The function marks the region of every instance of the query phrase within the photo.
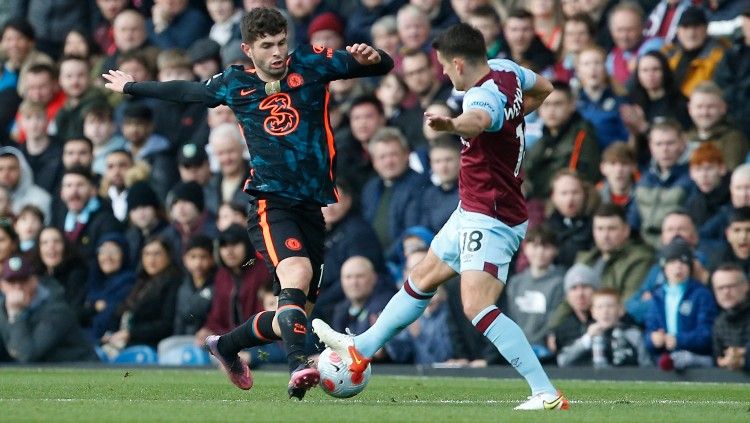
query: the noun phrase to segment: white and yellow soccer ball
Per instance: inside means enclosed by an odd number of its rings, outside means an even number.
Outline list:
[[[318,361],[318,369],[320,373],[320,385],[324,392],[329,395],[338,398],[350,398],[358,394],[364,390],[368,383],[371,375],[371,365],[368,365],[365,371],[361,373],[350,371],[350,364],[346,361],[330,348],[326,348],[320,355]]]

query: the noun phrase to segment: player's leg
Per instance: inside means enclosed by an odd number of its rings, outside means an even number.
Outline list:
[[[455,212],[435,238],[425,258],[415,266],[402,288],[392,297],[372,327],[360,335],[353,337],[335,332],[324,322],[318,319],[313,321],[313,328],[322,341],[343,357],[351,357],[354,371],[364,371],[371,357],[389,340],[422,315],[439,285],[457,274],[458,245]]]
[[[478,330],[490,340],[509,363],[525,378],[531,389],[533,402],[532,407],[521,409],[567,408],[568,404],[565,398],[557,394],[554,388],[520,327],[497,308],[496,303],[504,287],[503,283],[507,278],[510,262],[525,235],[526,223],[512,228],[490,217],[476,213],[464,212],[460,234],[463,241],[461,261],[461,295],[464,312]]]

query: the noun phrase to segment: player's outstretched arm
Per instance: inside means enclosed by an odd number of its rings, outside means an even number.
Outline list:
[[[350,54],[349,73],[350,78],[358,77],[377,76],[386,74],[393,68],[394,64],[393,59],[384,51],[380,49],[376,49],[364,43],[356,43],[346,47],[346,51]]]
[[[536,73],[536,81],[532,88],[524,91],[524,101],[523,103],[525,116],[536,110],[544,101],[549,94],[553,91],[552,83],[546,78]]]
[[[486,111],[479,109],[469,109],[457,117],[453,118],[426,113],[424,115],[427,123],[433,130],[452,133],[467,139],[472,138],[480,134],[489,128],[492,123],[490,115]]]
[[[206,84],[200,82],[182,81],[174,81],[162,82],[152,81],[134,82],[134,78],[130,75],[118,70],[110,70],[109,72],[101,75],[107,81],[104,87],[116,92],[138,96],[157,98],[163,100],[183,103],[190,102],[198,102],[209,103],[212,97],[208,91]]]

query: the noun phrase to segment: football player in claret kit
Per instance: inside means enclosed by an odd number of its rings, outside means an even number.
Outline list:
[[[424,311],[439,285],[459,273],[461,278],[461,294],[464,311],[477,329],[495,345],[504,357],[527,381],[531,388],[531,396],[515,409],[522,410],[549,410],[569,408],[568,400],[554,388],[521,329],[495,306],[508,275],[509,264],[525,235],[527,224],[527,213],[521,187],[521,168],[524,151],[524,114],[535,110],[552,90],[552,84],[543,77],[508,60],[487,60],[483,37],[477,30],[466,24],[457,24],[448,29],[433,42],[439,62],[457,90],[465,91],[462,115],[452,119],[425,113],[426,123],[435,130],[460,135],[463,144],[459,180],[460,204],[434,239],[426,256],[413,270],[401,289],[389,302],[374,325],[361,335],[353,336],[337,333],[319,319],[313,320],[313,328],[322,341],[340,356],[350,359],[352,371],[366,368],[371,357],[391,338],[418,318]]]
[[[317,297],[322,273],[325,230],[321,207],[337,201],[335,186],[335,147],[328,114],[328,83],[333,80],[382,75],[392,70],[393,61],[386,53],[364,44],[355,44],[342,50],[300,45],[292,54],[288,52],[286,20],[278,10],[271,8],[255,8],[244,16],[241,25],[243,52],[253,61],[254,69],[232,66],[205,82],[133,82],[133,77],[116,70],[103,75],[109,89],[131,95],[152,97],[179,102],[200,102],[211,108],[223,104],[232,108],[239,121],[251,155],[251,169],[244,190],[252,197],[248,231],[255,246],[275,273],[274,290],[279,299],[276,311],[261,312],[233,331],[222,336],[210,336],[205,340],[209,350],[221,363],[233,383],[243,389],[250,389],[253,382],[249,367],[237,355],[240,350],[282,339],[286,348],[291,376],[288,386],[289,396],[301,399],[319,380],[318,370],[310,366],[304,350],[308,315]]]

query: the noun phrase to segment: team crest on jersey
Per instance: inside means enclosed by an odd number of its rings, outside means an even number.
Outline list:
[[[285,246],[290,250],[294,251],[298,251],[302,249],[302,245],[300,241],[298,239],[294,238],[287,238],[285,242]]]
[[[303,85],[304,81],[302,76],[300,74],[296,73],[291,73],[287,78],[287,82],[290,88],[296,88],[302,85]]]

